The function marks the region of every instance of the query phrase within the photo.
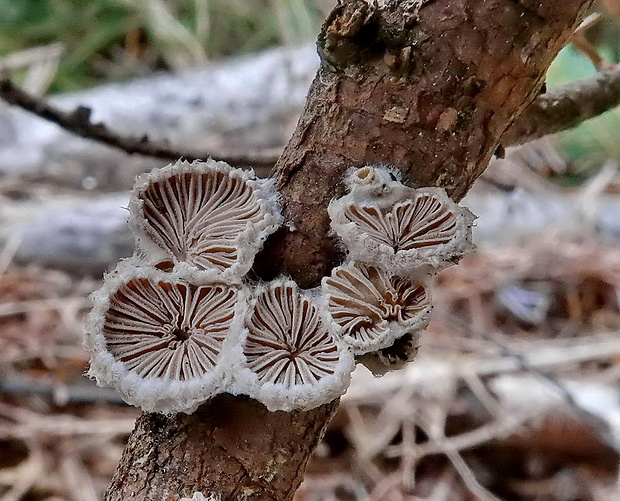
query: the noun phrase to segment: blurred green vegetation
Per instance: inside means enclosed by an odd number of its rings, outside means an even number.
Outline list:
[[[34,88],[54,92],[78,90],[112,80],[122,80],[146,74],[156,70],[173,70],[203,64],[208,61],[238,54],[260,50],[273,45],[295,44],[314,40],[324,18],[336,0],[0,0],[0,69],[3,57],[24,50],[59,42],[65,47],[57,65],[48,70],[49,81],[40,78]],[[557,135],[556,141],[574,167],[571,177],[576,179],[600,165],[603,160],[612,157],[620,159],[620,143],[617,139],[620,128],[620,110],[614,110],[573,130]],[[560,54],[548,73],[548,85],[552,86],[593,75],[595,70],[589,59],[572,46],[568,46]],[[600,22],[587,31],[588,39],[607,62],[620,62],[620,17],[607,13]],[[25,78],[26,69],[11,73],[19,80]],[[608,7],[617,0],[604,0]]]
[[[563,181],[573,184],[587,178],[609,158],[620,159],[620,108],[616,108],[575,128],[558,134],[554,137],[554,141],[569,161],[570,169]],[[580,52],[572,45],[568,45],[560,53],[549,69],[547,76],[548,87],[564,84],[571,81],[592,77],[596,72],[594,65],[587,56]],[[595,26],[588,30],[588,40],[607,63],[620,63],[620,18],[607,13]]]
[[[327,0],[0,0],[0,57],[22,50],[55,42],[63,42],[65,51],[50,87],[51,91],[68,91],[92,86],[103,81],[125,79],[160,69],[177,69],[236,54],[259,50],[277,44],[292,44],[313,40],[333,2]]]

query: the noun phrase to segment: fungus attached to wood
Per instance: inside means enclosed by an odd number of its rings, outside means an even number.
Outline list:
[[[300,291],[294,281],[281,279],[255,288],[251,305],[242,282],[263,242],[282,223],[273,182],[254,179],[253,173],[231,168],[224,162],[178,162],[138,178],[130,202],[130,222],[142,252],[118,265],[116,272],[106,277],[103,288],[94,295],[95,305],[88,318],[85,345],[91,354],[90,374],[101,384],[116,387],[127,402],[152,412],[193,412],[202,402],[223,391],[248,395],[264,403],[269,410],[313,409],[345,393],[354,367],[354,353],[382,372],[407,361],[416,351],[419,331],[428,325],[431,310],[428,280],[431,274],[469,251],[473,215],[450,200],[439,188],[411,189],[400,183],[397,172],[383,166],[349,170],[347,181],[350,194],[329,204],[332,226],[349,250],[350,260],[323,280],[320,299],[307,291]]]
[[[196,280],[205,275],[209,281],[216,275],[219,280],[238,281],[250,269],[254,258],[267,236],[279,226],[281,219],[277,205],[277,197],[272,181],[255,179],[252,172],[232,168],[225,162],[208,161],[191,163],[181,161],[161,169],[156,169],[139,177],[135,185],[130,202],[131,224],[140,245],[160,268],[174,268],[179,276]],[[207,269],[210,273],[199,273]]]
[[[331,323],[310,298],[301,294],[293,281],[278,280],[257,290],[253,308],[246,322],[247,333],[242,345],[244,364],[237,373],[237,391],[252,396],[266,405],[269,410],[311,409],[334,399],[343,394],[348,386],[354,365],[352,354],[349,349],[342,345],[331,330]]]
[[[438,270],[452,264],[473,249],[471,242],[471,229],[475,217],[468,209],[461,207],[449,198],[442,188],[409,189],[395,180],[386,180],[384,171],[371,167],[366,167],[349,174],[351,192],[343,198],[332,201],[328,209],[334,230],[343,241],[352,258],[373,264],[401,275],[408,275],[420,270]],[[372,175],[373,179],[382,176],[383,182],[372,181],[369,186],[375,186],[375,190],[369,190],[367,185],[355,180],[363,173],[363,180]],[[377,192],[377,186],[385,187]],[[371,169],[367,174],[363,169]]]
[[[195,285],[183,281],[163,279],[158,271],[150,269],[138,269],[131,273],[122,268],[117,273],[107,277],[103,288],[94,295],[95,305],[88,318],[85,346],[91,353],[90,375],[101,385],[112,386],[119,390],[127,402],[152,412],[192,412],[201,403],[220,391],[224,377],[222,361],[224,357],[228,338],[238,330],[235,314],[243,300],[243,293],[225,284]]]
[[[328,309],[333,319],[341,327],[344,341],[354,348],[356,354],[366,353],[390,346],[407,332],[425,328],[428,324],[431,312],[430,293],[427,284],[416,279],[403,278],[390,274],[382,269],[372,266],[355,262],[334,269],[330,277],[324,278],[322,285]]]
[[[180,499],[180,501],[220,501],[220,498],[211,496],[207,497],[200,492],[195,492],[191,498],[189,498],[185,497]]]
[[[406,197],[408,188],[400,182],[400,175],[396,170],[381,166],[366,166],[362,168],[352,168],[347,172],[346,181],[347,186],[350,192],[347,197],[347,201],[356,203],[365,202],[372,200],[377,206],[386,208],[391,206],[398,201]]]
[[[380,377],[389,372],[404,368],[408,363],[414,360],[418,352],[420,336],[420,331],[415,331],[409,332],[394,341],[392,345],[382,349],[364,354],[358,357],[357,361],[362,364],[371,371],[374,376]]]

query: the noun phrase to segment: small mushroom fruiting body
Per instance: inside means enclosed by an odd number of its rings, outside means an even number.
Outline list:
[[[346,180],[349,193],[340,199],[332,200],[328,208],[332,229],[341,240],[348,254],[346,263],[334,269],[331,275],[322,280],[325,307],[339,326],[343,340],[353,348],[360,361],[377,375],[399,368],[415,357],[420,333],[429,323],[432,306],[430,300],[430,280],[436,272],[454,263],[474,249],[471,239],[474,216],[470,211],[451,200],[443,189],[434,187],[410,188],[401,183],[398,171],[382,166],[368,166],[348,171]]]
[[[450,265],[472,250],[471,231],[475,217],[467,208],[461,207],[449,198],[442,188],[431,188],[409,189],[396,180],[386,180],[386,169],[378,167],[365,167],[349,174],[351,192],[347,195],[331,202],[328,209],[331,219],[332,228],[344,243],[352,259],[367,262],[403,276],[440,269]],[[364,178],[381,179],[381,183],[372,181],[368,186],[358,181],[360,171],[365,173]]]
[[[130,202],[130,222],[139,244],[153,263],[193,280],[203,279],[208,282],[215,279],[237,283],[249,270],[257,253],[267,236],[277,229],[281,222],[274,185],[270,180],[256,180],[252,172],[232,168],[225,162],[210,161],[189,163],[181,161],[161,169],[156,169],[139,177],[134,187]]]
[[[352,353],[333,333],[331,321],[308,295],[303,295],[292,280],[278,280],[257,288],[252,308],[246,322],[246,330],[242,344],[242,366],[235,372],[236,392],[250,395],[265,404],[269,410],[311,409],[334,399],[343,394],[348,386],[354,365]]]
[[[349,200],[353,203],[362,203],[373,200],[376,205],[382,208],[388,208],[407,196],[408,188],[400,182],[400,172],[383,166],[367,166],[359,169],[353,168],[349,169],[346,176],[346,184],[349,190]]]
[[[100,384],[115,387],[127,402],[152,412],[192,412],[201,403],[222,390],[228,347],[240,328],[239,313],[246,296],[241,288],[219,283],[196,285],[180,280],[172,280],[154,268],[139,268],[126,264],[107,277],[103,288],[94,294],[94,307],[87,319],[85,346],[91,353],[90,375]]]
[[[302,292],[292,280],[282,278],[254,287],[252,293],[244,279],[264,241],[283,222],[273,181],[255,179],[253,173],[234,169],[221,161],[202,162],[180,162],[138,177],[130,202],[130,222],[141,252],[120,263],[115,271],[105,277],[103,288],[93,294],[94,308],[87,318],[87,332],[84,344],[91,354],[90,374],[100,384],[117,388],[127,402],[151,412],[193,412],[199,405],[219,392],[246,394],[262,402],[270,411],[314,408],[341,396],[347,389],[354,366],[354,354],[377,375],[401,366],[415,356],[420,331],[428,325],[431,311],[429,278],[438,270],[454,262],[472,249],[471,232],[474,216],[437,188],[411,189],[401,183],[396,170],[373,166],[350,170],[347,175],[348,195],[329,204],[332,228],[347,247],[348,260],[323,279],[321,289]]]
[[[416,330],[407,333],[393,342],[390,346],[382,349],[364,354],[358,357],[357,361],[362,364],[373,373],[374,376],[380,377],[389,372],[404,368],[409,362],[413,361],[418,352],[421,330]]]
[[[347,265],[335,268],[330,276],[323,279],[322,286],[327,308],[335,322],[341,327],[343,338],[347,344],[353,347],[356,354],[361,354],[388,347],[407,332],[425,328],[430,320],[431,306],[430,292],[426,283],[418,279],[403,278],[392,274],[383,269],[357,262],[352,262]]]

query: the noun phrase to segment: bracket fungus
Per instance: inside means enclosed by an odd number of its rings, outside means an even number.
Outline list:
[[[329,204],[332,227],[349,250],[349,261],[333,271],[316,291],[301,291],[293,280],[281,279],[256,286],[250,295],[244,279],[265,239],[282,223],[274,180],[257,180],[253,173],[235,169],[222,162],[210,161],[189,163],[181,161],[138,177],[130,201],[130,224],[142,252],[120,263],[115,272],[105,277],[103,287],[93,295],[94,307],[88,317],[84,344],[91,354],[90,374],[99,384],[115,387],[129,403],[151,412],[193,412],[199,405],[219,392],[246,394],[262,402],[269,410],[311,409],[331,401],[346,392],[355,363],[354,354],[378,375],[403,365],[415,356],[420,331],[428,326],[431,310],[429,276],[471,250],[472,213],[456,204],[439,188],[411,189],[401,183],[397,173],[385,167],[366,167],[348,171],[349,194]]]
[[[419,280],[395,276],[380,268],[356,262],[334,269],[330,277],[324,277],[322,284],[327,308],[335,322],[342,328],[344,341],[354,348],[355,354],[362,354],[388,347],[407,332],[425,328],[429,322],[432,307],[429,288],[426,283]]]
[[[241,289],[220,283],[196,285],[180,280],[170,280],[157,270],[149,268],[138,269],[120,266],[116,273],[107,276],[103,287],[93,295],[94,307],[87,319],[85,346],[91,353],[90,374],[99,384],[115,387],[127,402],[150,412],[193,412],[198,405],[222,390],[227,346],[240,328],[237,313],[244,300],[244,294]]]
[[[259,400],[270,410],[310,409],[328,402],[342,395],[348,386],[354,365],[353,354],[332,332],[330,319],[309,297],[301,294],[294,281],[278,280],[257,289],[253,306],[246,322],[246,333],[242,344],[243,366],[236,372],[237,390]]]
[[[332,201],[328,207],[332,228],[344,243],[353,259],[367,262],[402,275],[423,271],[439,270],[455,262],[474,248],[471,242],[471,229],[475,216],[466,208],[460,206],[450,199],[442,188],[430,188],[410,189],[400,183],[393,174],[388,180],[390,171],[381,167],[366,167],[349,173],[350,194]],[[371,178],[371,182],[363,183],[367,178]]]
[[[207,282],[216,279],[231,282],[239,281],[249,271],[255,255],[268,235],[275,231],[281,222],[276,193],[272,180],[256,180],[253,172],[232,168],[227,163],[210,160],[206,162],[189,162],[182,161],[140,176],[137,180],[130,201],[130,223],[140,246],[158,266],[165,269],[172,268],[178,276],[195,280],[203,277]]]

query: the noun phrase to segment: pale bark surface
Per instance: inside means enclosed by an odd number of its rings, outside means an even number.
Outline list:
[[[361,1],[347,2],[336,8],[325,24],[318,44],[322,63],[296,131],[274,170],[284,197],[287,229],[272,239],[257,266],[265,278],[285,271],[303,286],[315,286],[339,259],[333,243],[328,238],[328,220],[325,208],[331,198],[343,192],[342,175],[349,167],[384,162],[398,167],[412,186],[444,186],[455,199],[460,199],[485,168],[499,141],[517,115],[535,98],[543,82],[545,70],[584,15],[592,0],[432,0],[428,1],[395,1],[377,9]],[[336,403],[305,413],[269,413],[251,400],[222,397],[206,404],[195,415],[170,418],[146,415],[139,419],[105,499],[111,501],[131,499],[172,501],[196,491],[220,495],[223,500],[291,500],[302,478],[304,468],[335,407]],[[266,469],[278,475],[272,481],[265,477],[265,466],[279,449],[283,460],[279,467]],[[224,445],[220,446],[217,437],[227,437]]]

